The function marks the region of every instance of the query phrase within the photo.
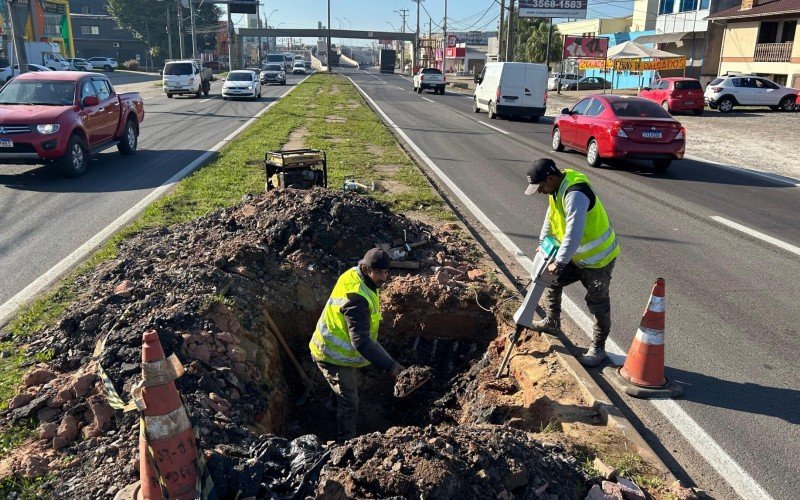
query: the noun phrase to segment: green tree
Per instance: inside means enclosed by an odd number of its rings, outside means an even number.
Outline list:
[[[167,12],[169,8],[170,28],[172,34],[173,56],[179,57],[178,19],[177,0],[109,0],[109,12],[117,21],[120,27],[132,33],[134,37],[145,42],[150,49],[157,49],[153,52],[163,57],[169,55],[167,29]],[[208,3],[204,3],[195,6],[195,24],[197,33],[196,37],[198,51],[204,51],[213,50],[216,45],[216,34],[222,10],[218,6]],[[191,36],[189,16],[189,9],[182,9],[184,20],[184,56],[191,57]]]
[[[549,20],[544,18],[520,18],[515,16],[514,23],[513,49],[514,61],[542,63],[546,62],[546,50],[549,27]],[[550,49],[550,64],[562,61],[563,45],[563,40],[557,28],[554,26]],[[503,32],[507,32],[507,24],[503,25]]]

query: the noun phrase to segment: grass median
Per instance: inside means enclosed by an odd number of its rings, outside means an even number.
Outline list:
[[[25,355],[25,344],[36,332],[53,325],[78,294],[74,286],[77,277],[88,272],[102,262],[115,257],[120,242],[145,229],[188,221],[213,211],[239,203],[245,195],[262,193],[265,180],[263,166],[259,164],[267,150],[279,149],[290,140],[324,150],[328,154],[329,184],[330,189],[341,189],[346,177],[351,176],[361,184],[378,186],[368,193],[398,211],[421,213],[433,218],[452,219],[453,215],[384,125],[345,78],[339,75],[316,74],[311,76],[227,146],[208,164],[180,182],[170,193],[149,206],[137,220],[116,234],[84,263],[49,292],[22,309],[4,329],[4,340],[0,344],[0,351],[5,353],[0,360],[0,409],[6,408],[8,401],[16,392],[27,367],[39,361],[49,361],[47,355],[32,359]],[[29,422],[0,432],[0,457],[30,434],[32,427]]]

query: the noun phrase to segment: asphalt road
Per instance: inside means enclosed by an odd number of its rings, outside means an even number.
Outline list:
[[[537,123],[488,119],[486,113],[473,114],[471,96],[414,94],[409,78],[355,70],[344,70],[507,237],[530,256],[546,209],[544,196],[524,197],[526,169],[532,159],[547,155],[561,166],[587,172],[609,213],[623,250],[614,271],[612,288],[613,328],[611,337],[625,352],[631,344],[655,278],[665,277],[667,298],[666,375],[684,386],[684,396],[668,414],[657,410],[672,403],[650,403],[626,397],[613,397],[679,478],[690,478],[716,498],[791,498],[795,498],[800,470],[800,378],[797,359],[800,348],[800,279],[800,260],[794,252],[800,245],[800,189],[759,176],[689,160],[674,163],[665,174],[655,174],[647,162],[628,162],[595,170],[588,167],[582,154],[550,152],[550,119]],[[783,248],[720,223],[713,216],[730,220],[794,246]],[[580,284],[569,286],[566,294],[587,314]],[[590,338],[578,328],[571,328],[568,334],[576,345],[586,347]],[[687,415],[697,426],[666,416]],[[487,236],[487,241],[499,249],[497,240]]]
[[[129,91],[136,87],[140,88],[145,105],[145,118],[140,129],[138,152],[134,156],[123,157],[113,148],[101,154],[93,160],[87,173],[78,179],[65,179],[55,167],[0,164],[0,304],[3,304],[144,198],[152,191],[234,131],[303,78],[291,75],[286,86],[264,86],[260,101],[223,101],[220,96],[221,81],[213,82],[210,97],[176,97],[168,100],[160,88],[128,74],[114,73],[109,75],[113,81],[124,82],[118,91]]]

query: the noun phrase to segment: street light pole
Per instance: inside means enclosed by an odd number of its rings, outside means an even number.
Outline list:
[[[170,10],[168,6],[166,10],[167,20],[167,24],[166,28],[168,39],[168,49],[169,59],[173,59],[172,36],[170,17]]]
[[[176,0],[177,5],[178,25],[179,25],[178,30],[180,58],[184,60],[184,53],[185,55],[184,46],[184,35],[182,5],[181,0]],[[229,19],[230,22],[230,16]]]
[[[514,18],[513,20],[514,12],[514,0],[510,0],[509,6],[508,17],[507,42],[506,40],[506,55],[505,60],[511,63],[514,59],[513,52],[513,44]]]
[[[330,27],[331,13],[330,0],[328,0],[327,4],[328,8],[327,17],[327,52],[326,58],[327,70],[329,73],[332,72],[331,61],[331,25]]]
[[[444,18],[443,25],[443,32],[444,36],[443,45],[443,58],[442,75],[446,74],[446,70],[447,48],[448,44],[447,39],[447,0],[445,0]]]
[[[189,0],[190,14],[191,31],[192,49],[192,60],[197,59],[196,31],[195,26],[194,0]]]

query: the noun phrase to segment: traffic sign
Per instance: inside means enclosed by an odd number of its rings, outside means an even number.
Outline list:
[[[257,8],[258,4],[257,0],[231,0],[228,7],[231,13],[242,14],[257,14]]]

